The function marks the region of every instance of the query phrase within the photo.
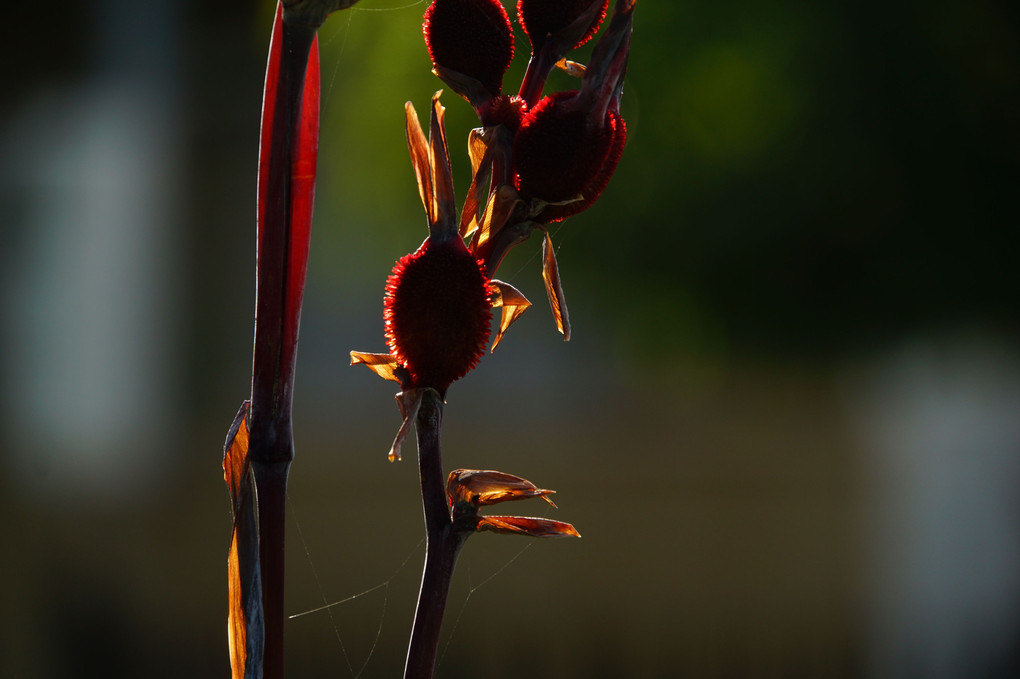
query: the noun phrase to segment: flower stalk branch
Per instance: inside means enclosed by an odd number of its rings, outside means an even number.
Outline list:
[[[518,18],[530,41],[533,55],[518,95],[502,94],[503,77],[515,52],[510,20],[500,0],[433,0],[424,14],[423,30],[434,73],[474,108],[482,125],[467,136],[472,180],[458,220],[455,211],[454,189],[440,91],[432,97],[427,139],[411,102],[405,103],[405,130],[414,173],[430,233],[417,250],[397,260],[385,286],[383,321],[388,353],[351,352],[351,361],[401,385],[396,399],[403,419],[387,458],[399,461],[401,448],[413,425],[417,435],[420,480],[427,541],[426,557],[403,679],[430,679],[433,675],[444,610],[457,558],[468,536],[481,531],[545,538],[581,537],[572,524],[539,517],[479,515],[482,507],[508,501],[540,498],[552,505],[551,490],[539,488],[526,479],[499,471],[461,469],[450,472],[444,487],[440,439],[444,400],[451,385],[475,368],[489,342],[494,308],[502,311],[492,349],[531,303],[515,286],[494,277],[506,253],[537,230],[543,232],[542,278],[557,328],[566,341],[572,333],[549,225],[587,209],[605,189],[625,146],[626,128],[619,106],[628,56],[635,0],[619,0],[587,68],[564,60],[566,53],[594,37],[605,16],[610,0],[518,0]],[[556,66],[582,79],[579,89],[542,96],[547,75]]]
[[[480,531],[516,534],[542,538],[581,537],[571,524],[542,518],[511,516],[479,516],[480,507],[511,501],[540,498],[555,507],[549,496],[555,491],[538,488],[526,479],[498,471],[457,469],[445,477],[442,464],[441,433],[444,402],[437,390],[427,388],[420,391],[415,419],[421,492],[426,531],[426,554],[421,585],[405,664],[404,679],[429,679],[433,676],[443,618],[456,562],[468,536]]]
[[[452,522],[445,490],[440,441],[443,407],[442,399],[434,389],[425,389],[422,397],[416,421],[420,481],[426,530],[426,558],[405,666],[404,679],[430,679],[433,674],[442,622],[453,573],[461,548],[473,529],[456,525]]]

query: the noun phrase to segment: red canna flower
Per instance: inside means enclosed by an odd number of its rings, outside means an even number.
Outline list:
[[[455,91],[479,109],[488,101],[501,93],[503,76],[513,58],[514,44],[510,19],[499,0],[434,0],[424,14],[423,29],[426,43],[435,73]]]

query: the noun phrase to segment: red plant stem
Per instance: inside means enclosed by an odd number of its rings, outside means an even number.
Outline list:
[[[295,284],[303,289],[303,271],[297,284],[293,279],[292,260],[294,196],[292,192],[292,166],[307,65],[315,31],[312,27],[282,25],[279,69],[273,106],[267,174],[259,174],[265,182],[260,218],[256,291],[256,312],[250,421],[250,458],[257,491],[259,526],[259,549],[265,629],[263,672],[264,679],[282,679],[284,675],[284,543],[287,478],[294,453],[291,419],[292,390],[300,309],[300,293],[295,297]]]
[[[424,393],[416,422],[420,479],[427,536],[426,556],[422,580],[404,672],[404,679],[431,679],[434,671],[441,627],[452,576],[459,553],[470,532],[456,528],[452,522],[445,490],[445,479],[442,466],[440,439],[443,403],[438,393],[430,389]]]
[[[527,105],[529,109],[535,105],[540,98],[549,74],[555,64],[561,57],[555,53],[550,43],[546,43],[539,50],[537,54],[532,55],[527,66],[518,95]]]
[[[281,61],[274,109],[262,221],[259,231],[256,300],[256,316],[252,384],[251,429],[253,436],[267,430],[266,440],[276,440],[290,427],[293,375],[297,345],[296,328],[301,306],[293,304],[289,294],[292,235],[292,163],[294,156],[294,141],[309,54],[316,32],[312,29],[283,23]],[[272,455],[273,461],[292,459],[292,454]],[[269,433],[275,429],[286,429],[277,434]]]

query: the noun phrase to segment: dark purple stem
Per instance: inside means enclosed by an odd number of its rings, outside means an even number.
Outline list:
[[[276,97],[264,214],[264,227],[259,246],[256,297],[256,317],[253,364],[251,432],[256,439],[269,428],[289,428],[291,419],[292,381],[296,352],[296,338],[288,337],[285,329],[288,315],[298,314],[301,310],[287,308],[287,289],[289,273],[291,234],[291,170],[294,153],[294,141],[309,53],[315,34],[315,30],[283,23],[281,63]],[[268,454],[273,461],[291,460],[294,454],[277,445],[278,452]],[[278,438],[271,434],[267,440]]]
[[[493,272],[497,270],[508,251],[517,245],[527,240],[535,227],[539,225],[531,221],[514,221],[512,218],[510,223],[498,232],[494,238],[486,242],[478,251],[478,257],[483,260],[488,272]]]
[[[291,234],[291,172],[296,125],[299,117],[306,68],[315,30],[283,23],[279,83],[276,91],[263,230],[258,255],[255,332],[250,420],[250,459],[257,489],[259,526],[259,546],[265,628],[263,675],[266,679],[282,679],[284,675],[284,547],[287,480],[294,453],[291,420],[293,373],[296,356],[296,338],[286,336],[287,318],[301,310],[287,308]]]
[[[470,531],[457,528],[452,522],[446,494],[440,443],[443,403],[438,393],[430,389],[424,393],[416,422],[420,478],[427,537],[426,559],[405,667],[404,679],[431,679],[434,671],[442,622],[451,581],[458,555]]]
[[[529,62],[518,94],[526,103],[529,109],[535,105],[541,97],[546,81],[554,65],[562,56],[554,50],[551,42],[542,45],[537,54],[533,54]]]

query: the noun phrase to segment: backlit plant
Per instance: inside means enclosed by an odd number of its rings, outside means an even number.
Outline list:
[[[473,106],[482,124],[467,137],[473,179],[458,218],[441,103],[433,96],[427,139],[410,101],[405,107],[407,141],[430,233],[421,247],[398,260],[385,286],[384,323],[388,354],[350,353],[353,360],[402,385],[397,399],[404,419],[390,450],[390,460],[399,459],[401,444],[416,424],[422,495],[427,531],[426,563],[405,668],[405,678],[431,678],[449,585],[459,551],[470,534],[484,530],[544,537],[579,536],[570,524],[542,518],[480,515],[482,506],[539,497],[553,506],[549,491],[504,471],[460,469],[443,476],[439,434],[444,400],[448,387],[476,366],[489,342],[492,307],[503,311],[492,349],[531,302],[512,286],[493,277],[506,253],[537,229],[543,231],[543,280],[558,328],[567,340],[571,332],[552,243],[544,225],[587,209],[605,189],[625,145],[626,129],[619,108],[629,48],[634,0],[618,0],[610,25],[594,49],[589,67],[565,60],[566,53],[593,37],[604,19],[609,0],[519,0],[516,14],[532,45],[531,59],[517,95],[503,94],[503,77],[515,53],[510,18],[497,0],[434,0],[425,13],[423,26],[434,73]],[[318,147],[319,68],[316,32],[331,12],[352,6],[358,0],[279,0],[275,17],[265,82],[259,156],[256,246],[256,317],[250,399],[242,403],[225,441],[223,468],[231,499],[234,523],[228,555],[228,635],[232,677],[283,678],[284,531],[288,472],[294,456],[291,413],[298,334],[308,256]],[[582,79],[580,89],[542,97],[547,76],[556,66]]]
[[[510,19],[498,0],[434,0],[424,14],[423,30],[434,73],[473,106],[482,124],[467,135],[473,179],[458,217],[440,94],[433,96],[427,139],[411,102],[405,104],[406,136],[429,231],[420,248],[397,261],[385,285],[383,324],[388,353],[351,352],[352,363],[363,363],[381,376],[401,384],[397,399],[404,420],[389,451],[390,460],[400,459],[401,446],[415,424],[427,538],[426,561],[405,669],[405,678],[432,677],[444,608],[457,556],[469,534],[482,530],[545,537],[579,536],[572,525],[543,518],[479,515],[482,506],[535,497],[547,500],[550,493],[515,475],[488,470],[455,470],[445,477],[441,462],[440,430],[444,400],[449,386],[476,366],[489,342],[492,308],[501,307],[501,318],[492,349],[530,303],[514,286],[493,277],[507,252],[538,230],[543,232],[543,281],[558,329],[569,340],[570,326],[552,243],[546,225],[588,209],[606,187],[623,151],[627,131],[619,106],[629,50],[634,0],[617,0],[609,26],[595,45],[588,67],[564,59],[568,52],[595,36],[605,16],[609,0],[518,0],[517,17],[531,44],[531,58],[518,94],[503,94],[503,78],[515,51]],[[579,89],[542,96],[546,81],[554,67],[581,78]]]
[[[350,7],[358,0],[281,0],[276,7],[265,79],[259,146],[256,226],[256,302],[250,399],[243,402],[227,434],[222,465],[231,501],[233,525],[228,556],[228,645],[232,678],[282,679],[284,675],[284,536],[288,473],[294,456],[291,411],[300,320],[310,240],[318,146],[320,82],[317,31],[330,13]]]

